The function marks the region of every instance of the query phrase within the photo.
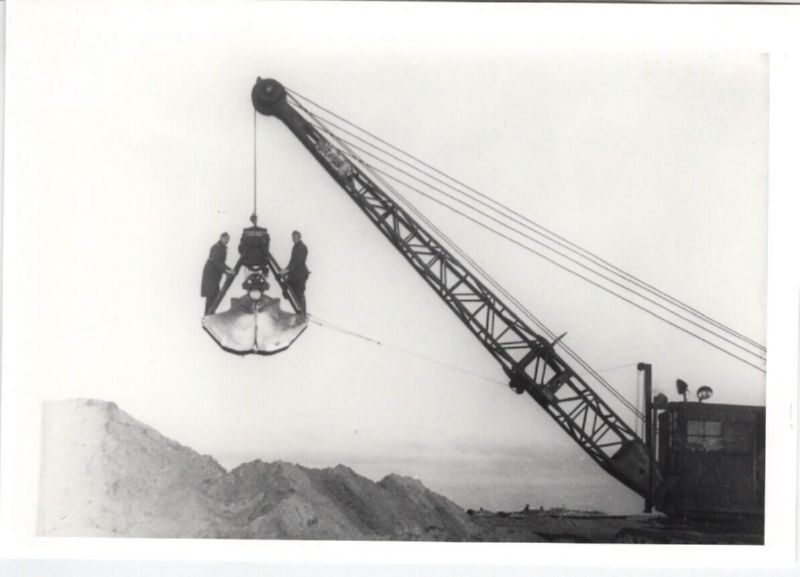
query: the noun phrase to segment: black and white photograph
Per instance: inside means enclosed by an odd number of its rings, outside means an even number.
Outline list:
[[[797,288],[788,314],[776,313],[786,281],[787,202],[774,114],[787,105],[778,91],[793,69],[785,54],[761,48],[758,25],[750,38],[727,42],[755,13],[737,8],[721,37],[683,43],[649,31],[666,6],[643,16],[641,29],[612,41],[590,23],[614,20],[602,7],[586,7],[562,39],[549,26],[571,15],[546,4],[86,2],[7,3],[6,20],[0,513],[2,540],[26,557],[105,558],[278,562],[302,551],[380,564],[413,557],[419,543],[477,565],[509,546],[509,563],[593,566],[585,551],[598,551],[603,563],[683,563],[690,566],[790,564],[796,557]],[[772,336],[788,324],[791,339]]]

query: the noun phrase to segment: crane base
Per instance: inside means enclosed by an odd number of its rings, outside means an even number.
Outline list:
[[[250,354],[273,354],[287,349],[308,326],[306,320],[300,315],[286,312],[280,309],[280,300],[263,295],[257,302],[246,296],[231,299],[231,308],[224,312],[205,316],[202,320],[202,326],[217,343],[226,351],[241,355]]]

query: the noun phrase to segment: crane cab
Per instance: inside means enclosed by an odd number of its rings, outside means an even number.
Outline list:
[[[670,402],[658,416],[658,463],[663,480],[656,492],[656,504],[658,509],[667,514],[688,517],[764,516],[764,502],[765,407],[744,406],[695,402]]]

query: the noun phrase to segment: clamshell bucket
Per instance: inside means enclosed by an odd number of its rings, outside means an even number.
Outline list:
[[[270,297],[264,294],[255,300],[248,294],[239,298],[231,298],[231,308],[224,312],[205,316],[202,320],[202,326],[221,347],[227,351],[243,355],[252,353],[266,355],[282,351],[289,347],[307,327],[307,321],[300,315],[286,312],[280,309],[280,299]]]

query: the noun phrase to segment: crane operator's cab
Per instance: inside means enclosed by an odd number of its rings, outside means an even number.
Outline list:
[[[765,407],[743,406],[694,402],[664,402],[658,415],[658,463],[663,481],[656,491],[655,499],[657,508],[666,514],[688,517],[764,516]]]

